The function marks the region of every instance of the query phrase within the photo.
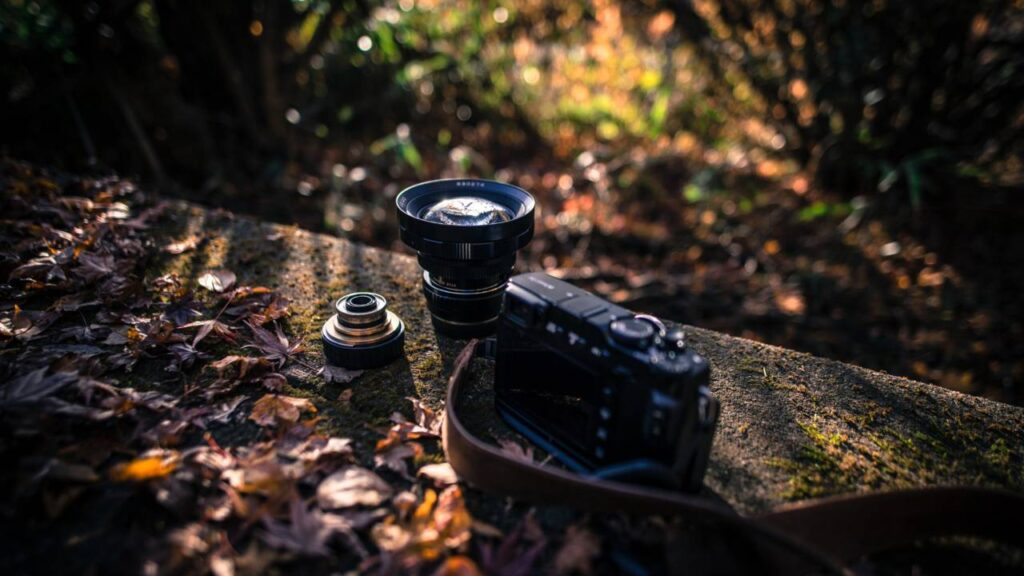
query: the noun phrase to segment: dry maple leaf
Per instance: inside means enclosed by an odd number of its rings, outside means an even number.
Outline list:
[[[316,413],[316,408],[308,399],[272,394],[267,394],[255,402],[249,419],[262,426],[275,426],[283,422],[290,423],[296,422],[303,411]]]
[[[156,449],[145,453],[139,457],[130,461],[116,465],[110,470],[109,475],[113,481],[132,481],[139,482],[162,478],[167,476],[176,469],[180,460],[180,455],[177,451]]]
[[[443,422],[443,413],[438,414],[432,409],[424,404],[421,400],[411,397],[406,398],[412,403],[414,412],[414,420],[418,425],[427,430],[433,435],[440,436]]]
[[[244,381],[249,377],[261,375],[271,368],[270,362],[265,357],[254,357],[230,355],[208,364],[205,367],[215,370],[220,378],[233,378]],[[236,373],[230,374],[227,372],[232,368],[238,369]]]
[[[290,313],[288,305],[289,303],[288,299],[282,296],[275,294],[271,300],[263,308],[252,311],[249,315],[249,320],[256,325],[263,325],[274,320],[285,317]]]
[[[213,292],[220,293],[230,289],[236,282],[236,276],[232,271],[224,269],[218,269],[205,272],[199,277],[197,281],[199,285]]]
[[[73,274],[87,282],[92,282],[110,277],[115,273],[115,261],[113,256],[109,255],[102,256],[91,253],[84,253],[79,256],[78,260],[79,266],[73,269]]]
[[[252,323],[247,323],[253,335],[253,343],[244,347],[249,348],[255,348],[261,351],[266,358],[280,367],[295,354],[302,351],[302,342],[291,344],[277,325],[274,334],[268,330]]]
[[[471,537],[472,518],[465,507],[461,490],[456,486],[451,486],[439,495],[432,488],[425,491],[422,501],[404,521],[393,516],[372,528],[371,535],[376,545],[383,551],[384,564],[412,568],[421,563],[435,561],[450,548],[461,548]]]
[[[346,466],[324,479],[317,488],[317,497],[320,507],[329,510],[353,507],[357,505],[377,506],[384,502],[392,493],[390,485],[370,470],[356,466]]]
[[[7,383],[0,391],[0,407],[9,407],[34,403],[53,394],[70,383],[75,381],[79,378],[76,372],[58,372],[47,374],[48,369],[44,367],[26,374]]]
[[[374,457],[374,464],[375,468],[387,468],[399,474],[410,481],[414,480],[409,474],[405,460],[417,457],[423,454],[423,447],[414,442],[401,444],[394,444],[379,452]]]
[[[263,520],[265,531],[263,535],[263,542],[273,547],[282,548],[301,555],[312,556],[327,556],[330,552],[326,545],[337,530],[333,526],[324,522],[324,515],[316,510],[309,509],[298,497],[292,499],[289,510],[289,518],[290,522],[286,524],[268,517]]]
[[[183,329],[198,328],[197,333],[193,340],[191,345],[194,347],[207,336],[212,332],[222,339],[228,342],[234,342],[236,337],[231,327],[215,319],[193,322],[179,326]]]

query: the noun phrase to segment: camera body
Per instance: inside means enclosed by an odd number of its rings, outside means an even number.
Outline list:
[[[575,471],[605,478],[695,491],[699,489],[705,472],[719,407],[708,386],[710,368],[706,360],[687,347],[682,329],[651,316],[638,315],[543,273],[530,273],[513,276],[507,288],[497,336],[495,394],[497,411],[508,424]]]

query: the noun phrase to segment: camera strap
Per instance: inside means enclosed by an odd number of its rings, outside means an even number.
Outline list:
[[[481,490],[539,504],[563,505],[596,512],[619,512],[680,517],[692,523],[721,525],[747,535],[759,546],[764,560],[781,573],[806,572],[809,566],[840,574],[851,574],[846,563],[873,552],[939,536],[975,536],[1024,547],[1024,532],[1019,527],[1024,514],[1024,498],[1006,490],[960,487],[930,487],[838,496],[785,505],[758,515],[743,516],[724,505],[696,495],[586,476],[511,455],[469,432],[460,417],[460,393],[473,358],[493,356],[494,340],[472,340],[458,355],[448,385],[446,411],[442,432],[443,446],[449,462],[460,478]]]

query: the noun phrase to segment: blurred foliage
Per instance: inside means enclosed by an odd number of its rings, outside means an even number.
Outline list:
[[[142,175],[163,192],[398,249],[392,203],[400,188],[423,178],[489,176],[517,183],[538,196],[538,232],[522,266],[563,275],[613,300],[670,317],[1013,401],[1024,378],[1024,315],[1017,297],[1024,288],[1024,273],[1007,264],[1022,254],[1019,191],[1023,184],[1024,6],[1021,1],[755,0],[497,0],[0,0],[0,123],[2,152],[73,168],[112,169]]]
[[[943,195],[958,177],[993,183],[1008,175],[1020,178],[1022,145],[1021,130],[1024,119],[1024,35],[1020,1],[932,1],[928,2],[777,0],[771,2],[699,0],[677,4],[681,25],[698,44],[718,77],[728,83],[737,99],[750,101],[785,134],[788,146],[830,187],[856,192],[875,187],[883,193],[900,184],[916,207],[924,194]]]

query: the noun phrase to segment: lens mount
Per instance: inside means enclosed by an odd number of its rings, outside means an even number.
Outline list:
[[[488,180],[452,179],[431,181],[415,185],[401,192],[396,199],[401,240],[417,252],[420,265],[424,270],[423,290],[437,330],[441,333],[457,337],[481,336],[494,332],[506,283],[514,268],[516,251],[528,244],[533,235],[535,201],[529,193],[514,185]]]

